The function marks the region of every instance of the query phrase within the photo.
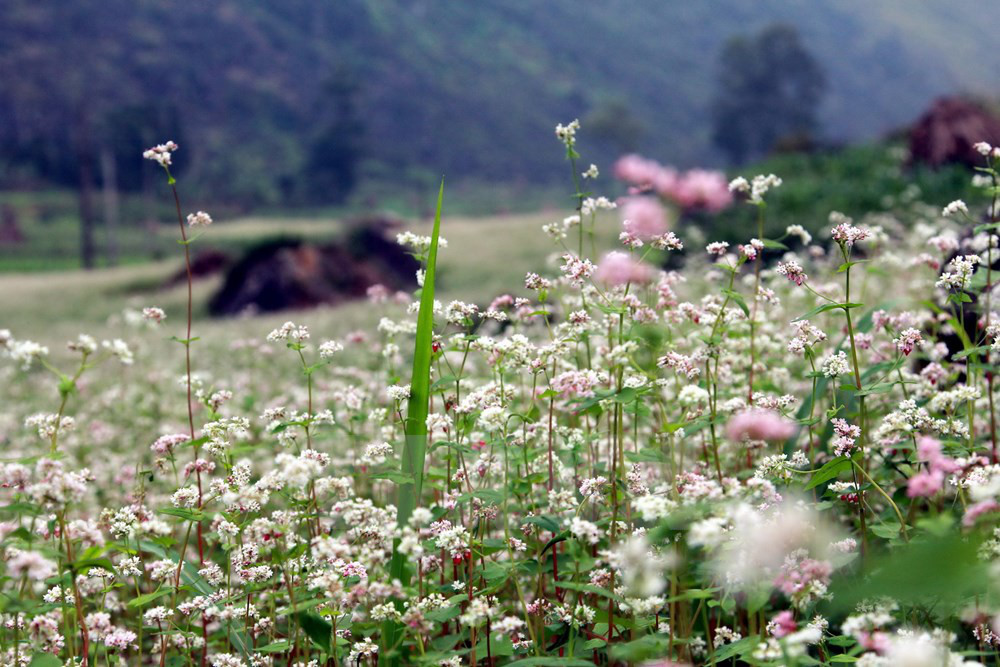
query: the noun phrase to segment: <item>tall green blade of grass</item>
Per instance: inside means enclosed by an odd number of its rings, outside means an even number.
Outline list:
[[[411,379],[405,426],[405,441],[402,459],[402,473],[413,477],[413,484],[406,483],[398,485],[398,524],[404,527],[421,497],[427,436],[427,420],[429,412],[430,385],[436,266],[444,183],[442,179],[439,192],[424,280],[421,292]]]
[[[439,192],[423,286],[421,290],[407,414],[404,425],[405,438],[402,459],[402,474],[410,479],[397,485],[397,520],[400,528],[406,525],[420,499],[422,488],[427,436],[427,419],[429,411],[430,385],[430,369],[432,353],[434,286],[444,182],[442,178]],[[399,664],[399,656],[390,657],[386,654],[396,643],[400,636],[398,623],[387,621],[383,626],[384,643],[380,652],[380,664]],[[400,580],[405,585],[409,582],[410,571],[406,566],[406,558],[398,549],[400,542],[396,539],[390,567],[391,578]]]

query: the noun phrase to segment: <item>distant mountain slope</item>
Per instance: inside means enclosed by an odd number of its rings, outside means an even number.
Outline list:
[[[436,173],[495,180],[550,179],[566,169],[551,135],[552,126],[618,99],[644,127],[643,150],[662,160],[686,165],[717,162],[706,121],[719,51],[727,38],[779,21],[794,24],[828,73],[829,89],[821,114],[830,137],[841,139],[867,138],[913,118],[938,93],[961,91],[992,94],[1000,87],[1000,52],[994,45],[1000,26],[1000,3],[975,0],[916,2],[905,0],[602,0],[476,0],[280,0],[3,0],[0,38],[0,143],[21,151],[40,142],[56,153],[72,141],[70,135],[86,114],[99,141],[105,119],[122,109],[154,106],[171,110],[159,125],[180,123],[190,172],[212,195],[280,202],[293,190],[306,169],[308,150],[341,100],[330,89],[349,90],[364,130],[362,147],[368,162],[393,172],[419,166]]]

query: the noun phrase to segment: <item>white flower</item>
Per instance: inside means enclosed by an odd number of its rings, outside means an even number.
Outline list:
[[[197,211],[199,212],[187,215],[187,222],[190,227],[202,227],[210,225],[213,221],[210,215],[203,211]]]
[[[320,357],[326,360],[331,359],[336,353],[341,351],[344,349],[342,344],[336,341],[329,340],[322,343],[319,348]]]
[[[812,237],[810,233],[804,229],[801,225],[795,224],[796,225],[791,225],[786,228],[786,234],[790,236],[795,236],[799,237],[803,245],[809,245],[812,241]]]
[[[569,148],[573,147],[575,145],[576,133],[580,128],[580,123],[578,119],[575,119],[566,125],[558,124],[555,129],[555,134],[560,141]]]
[[[361,664],[361,658],[377,655],[379,649],[378,645],[373,642],[370,637],[365,637],[363,641],[353,645],[348,657],[348,663]]]
[[[49,355],[49,348],[32,341],[16,341],[11,339],[8,345],[8,354],[15,362],[20,362],[23,370],[28,370],[34,361]]]
[[[168,141],[163,144],[158,145],[143,152],[143,158],[151,160],[156,162],[165,168],[171,166],[171,153],[178,149],[178,145],[172,141]]]
[[[838,351],[823,359],[819,368],[825,377],[835,377],[851,373],[851,367],[844,351]]]
[[[770,189],[778,187],[782,185],[782,179],[773,174],[759,175],[753,177],[752,182],[748,182],[746,178],[742,177],[738,177],[732,180],[729,184],[729,190],[732,192],[738,192],[748,194],[750,202],[758,204],[763,201],[763,197]]]
[[[406,385],[393,385],[386,388],[386,393],[391,400],[398,401],[403,401],[409,399],[411,388],[409,384]]]
[[[115,339],[112,341],[102,341],[102,347],[110,352],[114,356],[118,358],[123,365],[131,365],[134,360],[133,355],[127,344],[122,339]]]
[[[953,217],[959,214],[968,215],[969,210],[965,202],[961,200],[954,200],[942,209],[942,217]]]
[[[157,324],[162,322],[166,317],[165,311],[158,307],[145,307],[142,312],[143,318],[146,320]]]
[[[576,538],[590,545],[596,545],[599,541],[603,533],[595,524],[575,516],[571,521],[570,531]]]
[[[310,335],[307,326],[298,326],[290,321],[286,321],[282,326],[271,331],[266,338],[268,342],[291,341],[297,343],[301,343],[309,339]]]

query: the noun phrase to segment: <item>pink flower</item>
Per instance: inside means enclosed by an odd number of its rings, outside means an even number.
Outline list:
[[[962,467],[953,459],[943,455],[941,445],[939,441],[929,436],[924,436],[919,439],[917,445],[917,456],[919,460],[928,462],[931,472],[945,473],[948,474],[958,472]]]
[[[922,341],[922,337],[920,331],[914,328],[909,328],[901,332],[900,336],[894,340],[895,345],[904,356],[908,356],[917,344]]]
[[[969,527],[973,526],[980,515],[992,512],[1000,511],[1000,505],[994,499],[988,499],[969,506],[964,515],[962,521],[963,526]]]
[[[653,197],[627,197],[620,207],[623,220],[623,227],[625,231],[643,240],[648,240],[667,232],[669,227],[666,213],[662,205]]]
[[[652,187],[655,192],[665,199],[674,199],[673,194],[678,186],[680,181],[681,177],[677,170],[672,167],[661,167],[655,175],[652,182]]]
[[[730,419],[726,427],[727,436],[731,441],[756,440],[772,441],[785,440],[795,433],[795,424],[774,411],[767,410],[750,410],[735,415]]]
[[[636,260],[626,253],[618,251],[613,251],[606,254],[601,260],[594,274],[595,280],[610,286],[624,285],[629,283],[642,284],[650,282],[654,276],[653,268]]]
[[[944,476],[941,471],[933,470],[915,474],[908,480],[907,491],[907,496],[911,498],[924,497],[932,497],[941,490],[944,480]]]
[[[133,646],[137,636],[134,632],[123,629],[115,629],[104,637],[104,642],[107,647],[123,650],[127,649],[129,646]]]
[[[731,205],[733,197],[724,174],[718,171],[694,169],[682,173],[673,168],[635,154],[629,154],[620,158],[614,165],[614,173],[617,178],[633,185],[629,192],[634,194],[653,190],[662,198],[673,202],[685,209],[702,209],[712,212],[717,212]]]
[[[929,462],[935,460],[941,456],[942,450],[940,441],[930,436],[922,436],[917,443],[917,453],[920,460]]]
[[[867,650],[872,650],[880,654],[885,654],[891,647],[891,641],[889,637],[886,633],[879,631],[873,632],[861,632],[857,638],[860,645]]]
[[[659,163],[636,154],[628,154],[618,159],[613,168],[614,173],[616,178],[638,186],[651,186],[664,169]]]
[[[603,382],[604,378],[594,371],[587,369],[562,372],[551,380],[550,387],[564,398],[577,397],[588,397],[594,395],[594,389]]]
[[[189,441],[189,436],[185,434],[171,434],[160,436],[151,446],[151,450],[155,453],[161,455],[169,454],[179,445]]]
[[[776,271],[779,275],[783,275],[790,281],[800,287],[808,278],[800,264],[792,259],[778,264]]]
[[[868,238],[870,234],[869,230],[865,228],[856,227],[847,222],[843,222],[835,226],[831,231],[831,235],[834,240],[844,244],[848,247],[853,246],[856,242],[864,240]]]
[[[776,587],[790,597],[807,590],[813,583],[828,584],[833,570],[832,564],[828,561],[801,557],[801,552],[788,557],[774,581]]]
[[[675,201],[682,207],[688,209],[700,208],[712,212],[718,212],[729,206],[733,200],[733,196],[729,189],[725,175],[721,172],[698,169],[693,169],[686,172],[677,180],[672,190],[665,192],[658,189],[660,194]]]
[[[838,457],[850,455],[856,441],[860,436],[860,427],[849,424],[845,419],[835,418],[831,420],[834,429],[834,437],[831,441],[834,451],[834,455]]]
[[[794,619],[793,614],[790,610],[785,610],[778,613],[771,621],[768,625],[771,634],[776,638],[782,638],[792,633],[797,629],[797,625]]]

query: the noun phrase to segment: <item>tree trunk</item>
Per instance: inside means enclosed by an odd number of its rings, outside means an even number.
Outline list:
[[[82,268],[89,270],[95,267],[94,212],[93,201],[95,185],[94,180],[94,163],[90,132],[89,121],[85,110],[82,110],[78,118],[77,127],[77,156],[79,181],[77,190],[80,225],[80,255]]]
[[[101,151],[100,163],[102,188],[102,198],[106,236],[106,259],[108,267],[117,265],[119,252],[118,239],[118,226],[120,217],[119,200],[116,179],[116,167],[113,152],[105,146]]]

